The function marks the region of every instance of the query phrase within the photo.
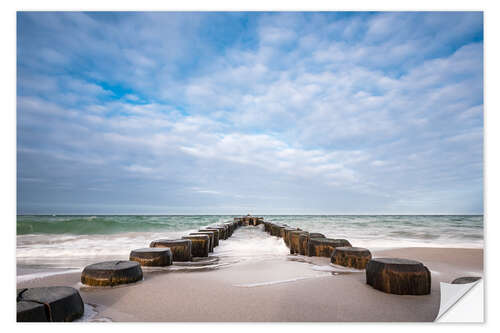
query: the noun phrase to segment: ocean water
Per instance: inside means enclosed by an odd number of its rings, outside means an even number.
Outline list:
[[[79,269],[87,264],[103,260],[126,260],[131,250],[137,248],[148,247],[151,241],[160,238],[177,238],[197,230],[201,227],[233,220],[233,216],[226,215],[214,216],[118,216],[17,216],[17,245],[16,254],[18,267],[43,268],[60,268]],[[274,215],[264,217],[266,221],[283,223],[313,232],[320,232],[331,238],[346,238],[355,246],[365,247],[372,250],[412,246],[427,247],[450,247],[483,248],[483,216],[322,216]],[[286,257],[288,250],[281,239],[273,237],[262,231],[262,226],[239,228],[230,239],[224,241],[215,249],[214,254],[224,264],[249,260],[263,260],[267,258]]]

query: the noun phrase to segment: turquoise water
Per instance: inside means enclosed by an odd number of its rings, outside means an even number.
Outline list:
[[[67,234],[82,235],[113,234],[127,232],[179,231],[180,230],[188,230],[212,223],[223,222],[234,219],[232,216],[159,216],[134,215],[128,216],[123,215],[97,216],[59,216],[17,216],[17,235],[38,234]]]
[[[200,227],[232,220],[234,216],[230,215],[190,216],[17,216],[17,247],[16,254],[18,263],[31,265],[64,261],[65,263],[82,261],[82,263],[111,258],[127,258],[131,249],[149,246],[152,240],[162,238],[177,238],[199,229]],[[433,247],[483,248],[483,216],[336,216],[274,215],[264,216],[265,220],[295,226],[311,232],[320,232],[331,238],[346,238],[354,245],[374,249],[416,246]],[[241,238],[246,241],[233,244],[234,249],[243,249],[248,252],[253,248],[258,248],[268,241],[269,235],[263,232],[254,232],[240,227]],[[277,244],[272,243],[276,252],[286,252],[283,244],[277,240]]]
[[[382,216],[327,216],[315,215],[311,216],[299,215],[275,215],[273,216],[264,216],[266,221],[283,223],[313,231],[331,233],[344,236],[381,237],[420,240],[444,239],[475,242],[483,239],[483,216]],[[232,220],[234,216],[230,215],[170,216],[129,216],[116,215],[112,216],[18,216],[17,223],[17,235],[41,234],[100,235],[134,232],[144,232],[177,231],[189,230],[210,224]]]

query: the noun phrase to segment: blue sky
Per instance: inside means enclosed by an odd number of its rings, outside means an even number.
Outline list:
[[[249,212],[267,214],[483,214],[483,15],[477,12],[359,13],[49,13],[26,12],[17,14],[17,201],[19,214],[241,214]]]

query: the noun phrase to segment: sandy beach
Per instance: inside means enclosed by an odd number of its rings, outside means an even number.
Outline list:
[[[285,255],[281,261],[275,259],[241,263],[215,269],[173,270],[158,270],[144,269],[144,280],[128,286],[109,288],[90,288],[80,284],[80,273],[74,272],[38,278],[33,280],[18,282],[17,288],[26,287],[66,285],[78,288],[85,303],[91,306],[86,308],[86,321],[211,322],[389,322],[397,321],[424,322],[433,321],[438,313],[440,300],[439,282],[450,282],[455,278],[469,275],[482,276],[483,266],[483,249],[435,248],[400,248],[373,252],[374,257],[392,257],[409,258],[421,261],[432,271],[432,294],[424,296],[401,296],[383,293],[366,284],[364,271],[344,271],[331,266],[328,258],[308,257],[297,255]]]

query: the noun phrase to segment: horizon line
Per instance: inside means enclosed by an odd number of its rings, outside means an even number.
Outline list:
[[[257,216],[261,215],[268,216],[484,216],[484,213],[480,214],[435,214],[428,213],[424,214],[254,214],[250,216]],[[16,214],[16,216],[248,216],[245,214],[68,214]]]

